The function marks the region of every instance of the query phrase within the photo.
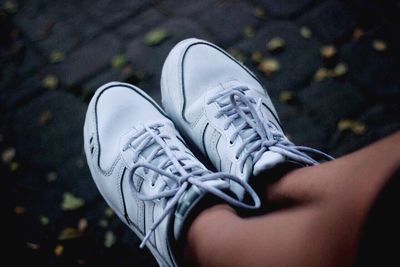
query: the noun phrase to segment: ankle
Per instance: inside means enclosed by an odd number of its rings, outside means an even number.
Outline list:
[[[187,241],[183,252],[185,261],[192,266],[202,266],[205,258],[211,259],[207,257],[211,251],[215,252],[215,248],[218,248],[218,242],[213,242],[217,240],[213,237],[219,236],[220,238],[219,231],[220,231],[229,225],[233,225],[233,222],[238,221],[241,219],[233,208],[226,204],[219,204],[203,210],[192,223],[187,234]]]

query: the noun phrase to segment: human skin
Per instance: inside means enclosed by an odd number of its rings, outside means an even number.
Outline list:
[[[201,212],[191,225],[188,232],[185,256],[191,265],[204,266],[272,266],[276,267],[287,266],[325,266],[353,266],[357,255],[359,241],[371,207],[385,184],[400,168],[400,131],[365,148],[332,161],[315,166],[300,168],[286,174],[262,191],[263,203],[282,207],[262,215],[245,218],[239,217],[235,210],[225,204],[216,205]],[[264,177],[268,180],[268,172]]]

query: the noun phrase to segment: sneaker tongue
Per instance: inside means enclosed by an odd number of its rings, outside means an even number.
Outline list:
[[[261,157],[255,164],[253,168],[253,175],[256,176],[261,173],[261,172],[272,168],[278,164],[281,163],[285,161],[285,157],[278,153],[270,151],[266,151]]]

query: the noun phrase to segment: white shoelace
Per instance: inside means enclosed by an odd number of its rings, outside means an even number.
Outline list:
[[[226,121],[224,125],[224,130],[227,130],[232,124],[236,128],[229,141],[233,143],[238,136],[246,131],[248,135],[243,138],[241,146],[237,149],[236,158],[243,154],[239,164],[242,171],[247,158],[251,158],[253,165],[260,159],[264,152],[269,151],[275,152],[300,163],[307,165],[316,165],[320,162],[311,157],[311,153],[327,160],[333,160],[334,158],[325,153],[312,148],[301,146],[297,146],[290,142],[276,127],[273,123],[263,116],[261,111],[262,101],[261,97],[258,101],[244,93],[250,89],[242,85],[237,87],[225,89],[210,98],[207,103],[208,104],[215,102],[221,107],[215,117],[219,118],[226,115]]]
[[[243,208],[252,209],[257,209],[260,205],[260,200],[256,193],[246,182],[235,176],[223,172],[213,173],[202,166],[191,156],[177,146],[169,145],[165,140],[172,139],[169,135],[160,131],[164,125],[160,123],[145,126],[129,139],[123,150],[133,149],[133,157],[134,167],[130,172],[130,177],[132,177],[136,169],[143,167],[146,174],[151,169],[154,173],[150,180],[153,186],[157,179],[171,179],[173,186],[168,186],[166,181],[158,192],[151,195],[143,195],[134,188],[136,196],[143,201],[153,201],[159,199],[167,199],[168,201],[163,212],[155,221],[140,244],[141,249],[145,245],[152,233],[159,225],[174,209],[180,198],[185,192],[190,184],[196,186],[202,191],[211,193],[232,205]],[[242,202],[230,196],[221,190],[228,188],[229,184],[227,180],[233,181],[240,185],[252,198],[254,205],[250,205]],[[138,162],[140,156],[146,149],[152,149],[150,154],[146,157],[145,162]],[[212,186],[205,182],[209,181],[222,179],[226,181],[217,186]],[[157,167],[153,161],[161,157],[165,158],[159,162]]]

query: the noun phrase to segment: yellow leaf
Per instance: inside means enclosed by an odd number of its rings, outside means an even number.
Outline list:
[[[302,26],[300,29],[300,34],[301,34],[303,38],[308,39],[312,36],[312,32],[311,32],[310,28],[306,27],[307,26]]]
[[[366,133],[367,129],[367,127],[365,123],[355,121],[352,126],[351,128],[354,134],[358,135],[362,135]]]
[[[62,209],[65,210],[74,210],[84,206],[85,203],[83,199],[81,198],[79,198],[70,193],[66,192],[63,196]]]
[[[65,58],[65,53],[61,51],[53,51],[50,55],[50,63],[54,64],[57,63],[58,63],[64,60]]]
[[[127,63],[128,61],[126,57],[127,56],[122,55],[118,55],[114,57],[111,62],[112,68],[115,69],[119,70],[123,68]]]
[[[273,52],[281,51],[285,46],[285,41],[280,37],[276,37],[272,39],[266,44],[266,46],[268,51]]]
[[[288,91],[286,90],[281,92],[279,98],[282,103],[288,103],[286,104],[293,102],[295,98],[295,96],[293,92],[292,91]]]
[[[58,240],[62,241],[63,240],[74,239],[80,236],[81,236],[81,232],[77,229],[69,227],[64,229],[63,230],[60,234],[59,233]]]
[[[387,44],[382,40],[374,40],[372,44],[373,48],[377,51],[382,52],[386,50],[387,50]]]
[[[260,51],[256,51],[254,52],[253,52],[251,56],[251,60],[255,63],[260,63],[263,59],[263,55]]]
[[[317,82],[320,82],[324,80],[329,77],[330,77],[330,72],[325,68],[322,68],[318,69],[316,73],[314,75],[313,80]]]
[[[39,219],[42,225],[48,225],[49,223],[49,218],[45,216],[40,216],[40,218]]]
[[[64,247],[61,245],[57,245],[54,250],[54,254],[57,256],[61,256],[64,250]]]
[[[353,121],[349,119],[341,119],[338,123],[337,128],[338,130],[342,132],[342,131],[351,130],[353,123]]]
[[[146,35],[144,39],[145,44],[149,46],[154,46],[160,44],[167,38],[168,38],[168,33],[165,31],[161,29],[158,29],[151,31],[148,33]]]
[[[116,243],[116,238],[113,232],[111,231],[107,231],[105,235],[104,246],[108,248],[109,248],[114,245],[115,241]]]
[[[59,83],[59,81],[57,77],[53,75],[46,75],[42,81],[42,83],[43,87],[49,90],[53,90],[57,88]]]
[[[329,46],[325,46],[321,47],[320,51],[321,55],[324,59],[329,59],[333,58],[336,54],[337,52],[336,48],[332,45],[327,45]]]
[[[255,35],[255,31],[253,27],[249,26],[245,26],[243,30],[243,36],[246,38],[250,38],[254,36]]]
[[[105,216],[108,218],[112,217],[114,214],[113,210],[110,208],[106,208],[104,212]]]
[[[15,148],[11,148],[13,147],[9,148],[8,148],[3,151],[2,156],[2,161],[5,163],[10,163],[14,158],[16,154],[16,152]]]
[[[258,69],[265,74],[265,75],[270,76],[280,70],[280,65],[278,61],[274,59],[265,59],[259,64]]]
[[[333,76],[336,77],[340,77],[346,74],[347,74],[348,70],[348,68],[347,64],[343,63],[339,63],[334,69],[333,72]]]

